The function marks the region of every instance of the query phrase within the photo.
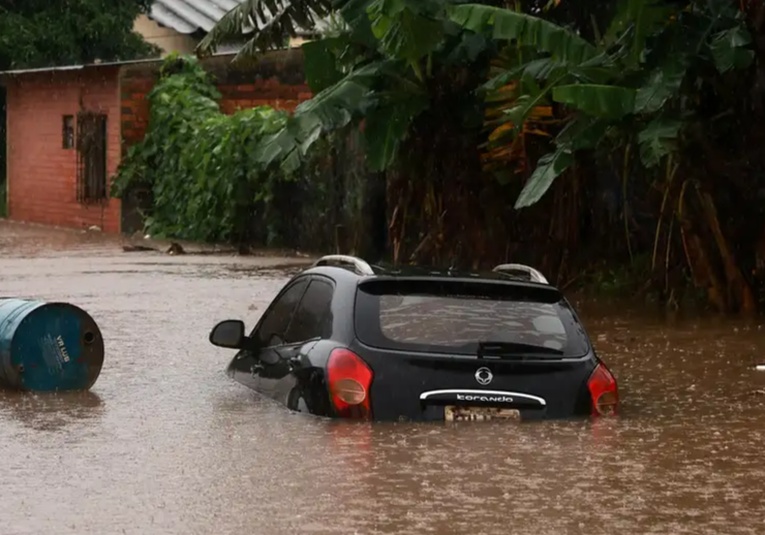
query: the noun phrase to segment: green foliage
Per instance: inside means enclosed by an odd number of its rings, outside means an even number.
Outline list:
[[[672,2],[665,0],[621,0],[605,36],[595,43],[589,43],[563,27],[532,16],[501,8],[469,4],[460,5],[453,10],[452,19],[469,30],[513,42],[509,47],[517,51],[519,61],[510,69],[498,75],[486,85],[490,91],[516,79],[521,87],[516,106],[507,111],[506,119],[517,133],[534,107],[543,104],[562,104],[571,111],[570,122],[577,125],[583,118],[606,120],[610,128],[600,130],[601,136],[574,149],[564,131],[554,140],[555,150],[541,159],[515,204],[517,209],[536,203],[573,161],[572,150],[597,148],[617,131],[625,144],[639,143],[642,164],[652,168],[681,147],[684,128],[695,116],[694,99],[682,93],[685,82],[698,87],[702,73],[714,68],[721,75],[733,69],[740,69],[750,65],[754,54],[748,47],[752,41],[741,15],[731,3],[723,0]]]
[[[309,31],[315,29],[318,21],[330,14],[332,0],[242,0],[240,4],[225,15],[198,45],[198,53],[207,54],[215,52],[220,45],[231,44],[243,44],[235,59],[247,58],[272,49],[283,48],[290,37],[296,37],[298,30]],[[262,21],[259,28],[254,28],[251,21]]]
[[[452,20],[467,30],[489,34],[494,40],[515,41],[519,46],[529,47],[550,53],[552,57],[576,65],[581,64],[597,56],[598,52],[597,48],[569,30],[543,19],[508,9],[478,4],[462,4],[452,9]]]
[[[119,170],[113,186],[113,195],[120,197],[137,184],[149,185],[153,194],[153,209],[147,221],[148,231],[153,234],[202,241],[235,241],[245,239],[256,210],[267,210],[276,188],[289,177],[266,169],[255,157],[259,142],[267,135],[277,132],[285,123],[286,114],[265,106],[240,111],[230,116],[221,113],[217,101],[220,96],[208,76],[194,58],[169,57],[163,67],[161,79],[148,96],[151,111],[148,131],[144,140],[130,149]]]
[[[148,12],[152,0],[0,0],[0,70],[88,63],[98,59],[105,61],[125,60],[158,55],[158,49],[144,41],[142,37],[133,31],[133,24],[138,14]]]
[[[637,257],[627,264],[617,265],[603,265],[594,266],[591,272],[584,276],[581,284],[588,292],[598,296],[623,298],[628,296],[633,297],[637,295],[645,285],[646,274],[651,271],[651,260],[650,255],[645,254]]]
[[[307,82],[317,92],[313,98],[299,106],[282,131],[268,139],[259,149],[258,158],[265,166],[278,162],[287,173],[295,172],[309,153],[312,147],[322,136],[350,125],[363,125],[368,167],[373,171],[385,170],[397,162],[401,145],[409,138],[413,121],[432,106],[436,92],[433,80],[439,71],[455,64],[474,65],[477,58],[488,47],[485,39],[460,33],[449,18],[450,1],[441,0],[338,0],[335,5],[343,21],[333,35],[304,45]],[[220,25],[220,35],[233,35],[228,25]]]

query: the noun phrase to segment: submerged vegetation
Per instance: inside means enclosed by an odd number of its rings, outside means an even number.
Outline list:
[[[222,119],[208,94],[199,119],[155,121],[162,144],[183,131],[185,148],[201,141],[211,146],[174,161],[184,150],[153,152],[149,142],[138,148],[123,169],[138,169],[137,160],[152,161],[156,206],[150,223],[174,232],[193,232],[195,237],[232,239],[237,201],[259,194],[265,208],[274,184],[309,176],[317,153],[326,153],[327,141],[361,133],[368,177],[381,176],[386,188],[386,254],[394,261],[484,266],[510,259],[538,265],[562,285],[576,284],[595,265],[641,280],[616,286],[632,293],[652,293],[671,305],[701,290],[709,304],[724,312],[754,312],[765,294],[765,214],[759,201],[765,188],[765,154],[760,149],[765,89],[762,63],[765,9],[761,3],[720,0],[640,0],[561,2],[532,1],[463,3],[449,0],[302,0],[279,10],[267,30],[245,35],[249,41],[239,56],[251,57],[280,46],[296,27],[306,28],[331,11],[335,17],[329,33],[303,45],[306,78],[315,95],[289,116],[261,108]],[[204,39],[199,52],[210,53],[218,44],[241,40],[244,23],[263,9],[263,3],[247,0],[232,12]],[[188,191],[200,196],[207,172],[217,176],[202,190],[219,198],[193,203]],[[152,110],[161,103],[160,94],[172,85],[166,77],[152,96]],[[171,194],[157,184],[173,182]],[[181,106],[179,96],[163,105]],[[171,163],[150,160],[155,153]]]

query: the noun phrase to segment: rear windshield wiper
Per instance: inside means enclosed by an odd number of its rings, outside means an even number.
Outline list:
[[[562,357],[564,352],[558,349],[528,344],[511,342],[487,341],[483,341],[478,343],[478,359],[508,359],[519,358],[517,359],[540,357]]]

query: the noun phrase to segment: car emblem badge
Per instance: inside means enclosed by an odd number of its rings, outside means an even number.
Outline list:
[[[485,386],[489,384],[493,379],[493,374],[489,369],[485,367],[481,367],[476,371],[475,376],[476,381],[481,385]]]

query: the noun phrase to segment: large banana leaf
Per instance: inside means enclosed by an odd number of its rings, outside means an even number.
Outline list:
[[[752,41],[751,35],[743,26],[736,27],[724,30],[716,34],[710,42],[709,47],[716,66],[719,72],[724,73],[732,69],[738,69],[748,67],[754,59],[754,51],[747,48]]]
[[[266,165],[279,163],[288,173],[297,170],[303,158],[323,133],[341,129],[355,120],[365,119],[365,133],[368,166],[374,170],[383,170],[395,161],[401,141],[405,139],[411,122],[429,103],[427,94],[422,87],[401,75],[402,62],[380,61],[359,68],[346,76],[342,80],[318,93],[311,99],[300,104],[283,129],[259,145],[256,156],[257,160]]]
[[[606,121],[583,115],[579,115],[571,120],[555,139],[556,150],[541,157],[535,170],[524,186],[515,204],[516,209],[530,206],[538,202],[551,186],[557,177],[566,171],[574,163],[574,153],[579,150],[594,148],[602,139],[608,126]]]
[[[673,152],[677,149],[677,139],[682,127],[682,122],[679,120],[659,117],[650,122],[638,135],[638,140],[640,144],[640,152],[642,163],[648,167],[657,166],[662,159]]]
[[[433,52],[443,40],[444,32],[445,4],[444,0],[374,0],[367,10],[371,21],[373,34],[388,57],[404,60],[411,64]]]
[[[603,38],[603,46],[608,47],[613,45],[623,36],[629,37],[629,45],[626,51],[626,56],[628,64],[633,67],[637,66],[646,47],[646,41],[649,36],[668,22],[678,9],[676,4],[660,0],[621,0],[618,5],[616,14],[612,20]]]
[[[307,83],[314,93],[318,93],[338,82],[343,78],[343,74],[337,67],[337,60],[333,50],[336,45],[340,45],[344,40],[341,36],[303,43],[301,46],[304,58],[303,67]]]
[[[685,56],[679,53],[667,57],[662,65],[651,72],[647,80],[637,91],[635,99],[635,112],[640,113],[653,113],[659,110],[673,97],[678,93],[686,74],[687,68],[687,62]]]
[[[452,8],[450,17],[452,21],[469,30],[479,33],[490,33],[495,40],[514,40],[521,46],[528,46],[550,54],[555,58],[573,64],[580,64],[599,55],[599,51],[595,46],[567,29],[542,19],[529,15],[507,9],[477,4],[462,4]]]
[[[635,105],[635,89],[610,85],[580,84],[556,86],[552,91],[553,100],[580,110],[592,116],[618,119],[633,112]]]
[[[537,202],[546,192],[552,184],[554,180],[564,172],[574,161],[573,153],[568,148],[559,148],[555,152],[547,154],[540,158],[536,168],[521,192],[515,204],[515,208],[517,209],[529,206]]]
[[[243,0],[241,4],[229,11],[202,40],[196,48],[201,55],[215,52],[220,45],[245,43],[234,58],[251,57],[268,50],[283,47],[289,38],[296,37],[298,30],[311,30],[315,28],[318,21],[330,14],[333,0]]]
[[[323,132],[339,129],[349,124],[352,119],[366,109],[375,82],[388,65],[384,62],[376,62],[365,66],[349,74],[339,82],[321,91],[311,99],[300,104],[289,119],[285,128],[258,145],[256,159],[268,166],[279,161],[284,169],[290,172],[298,168],[302,158]]]
[[[428,100],[425,94],[414,94],[400,93],[394,98],[390,99],[390,103],[372,110],[365,116],[365,136],[367,151],[367,166],[374,171],[381,171],[387,168],[395,161],[401,142],[406,139],[412,120],[428,106]]]

